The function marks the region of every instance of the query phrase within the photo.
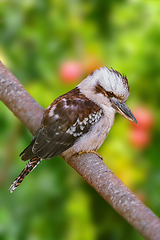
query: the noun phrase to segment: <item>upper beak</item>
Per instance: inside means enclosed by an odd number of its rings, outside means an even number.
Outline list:
[[[131,111],[128,107],[125,102],[122,102],[122,103],[117,100],[111,99],[112,105],[113,108],[117,110],[117,112],[121,114],[122,116],[131,121],[136,122],[137,126],[138,124],[138,123],[136,119]]]

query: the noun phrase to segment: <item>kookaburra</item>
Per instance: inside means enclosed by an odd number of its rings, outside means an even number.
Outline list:
[[[127,77],[112,69],[105,67],[94,71],[78,85],[70,91],[54,100],[49,107],[45,110],[40,128],[33,138],[30,144],[20,155],[23,161],[29,160],[25,168],[12,184],[10,188],[10,192],[13,192],[22,181],[26,175],[36,167],[41,160],[46,159],[50,159],[58,155],[69,158],[70,156],[84,152],[96,152],[101,146],[108,134],[114,122],[115,114],[117,112],[127,119],[131,121],[137,122],[134,116],[125,103],[129,96],[129,87]]]

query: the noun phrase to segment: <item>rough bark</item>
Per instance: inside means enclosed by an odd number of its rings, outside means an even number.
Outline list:
[[[40,125],[42,116],[44,112],[44,110],[33,98],[24,88],[22,85],[14,75],[0,62],[0,99],[13,113],[18,119],[24,123],[24,124],[30,131],[33,135],[35,134]]]
[[[137,198],[114,174],[104,163],[99,157],[91,153],[73,156],[69,159],[63,159],[73,168],[105,199],[114,209],[136,229],[145,239],[150,240],[160,240],[160,219]],[[28,93],[14,75],[0,62],[0,99],[14,114],[18,118],[25,124],[32,134],[35,134],[40,125],[44,110]]]

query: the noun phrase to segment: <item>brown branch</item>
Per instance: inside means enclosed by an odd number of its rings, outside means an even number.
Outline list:
[[[123,182],[115,176],[113,172],[107,167],[103,161],[99,159],[96,155],[89,153],[87,155],[85,154],[78,156],[74,156],[70,159],[67,162],[96,190],[114,209],[135,228],[145,239],[152,240],[160,240],[160,219],[148,208],[123,184]]]
[[[44,112],[44,110],[29,94],[15,76],[0,62],[0,99],[13,113],[19,120],[21,120],[24,124],[30,131],[33,135],[35,134],[41,123],[41,119]]]
[[[107,202],[125,219],[147,240],[160,240],[160,219],[138,199],[113,173],[104,163],[101,159],[100,159],[95,155],[90,153],[88,154],[83,154],[74,156],[69,159],[65,159],[71,167],[75,169]],[[13,74],[0,62],[0,98],[4,103],[27,127],[33,134],[36,132],[40,125],[41,120],[44,110],[27,92]]]

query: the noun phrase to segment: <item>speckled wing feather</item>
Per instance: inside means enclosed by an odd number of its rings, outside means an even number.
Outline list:
[[[79,89],[75,88],[69,92],[57,98],[46,110],[42,121],[42,125],[40,129],[34,137],[31,143],[20,155],[24,161],[36,156],[42,159],[49,159],[54,157],[60,154],[72,146],[79,137],[84,134],[88,132],[91,127],[97,122],[98,122],[103,114],[102,109],[92,101],[87,98],[82,94],[80,94]]]

